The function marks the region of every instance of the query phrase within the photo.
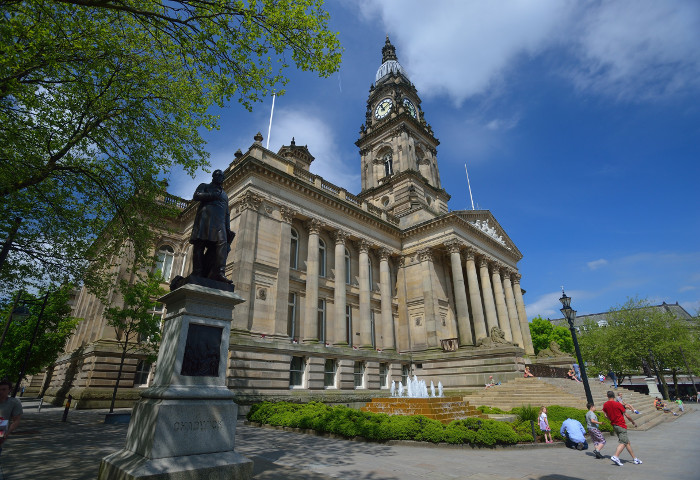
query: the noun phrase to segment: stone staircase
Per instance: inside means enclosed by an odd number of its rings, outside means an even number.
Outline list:
[[[470,404],[475,406],[486,405],[506,410],[525,405],[539,406],[556,405],[586,409],[586,399],[583,384],[568,379],[539,377],[540,378],[518,378],[487,389],[475,391],[464,397]],[[630,414],[637,424],[636,430],[646,430],[665,421],[675,418],[671,413],[665,413],[655,410],[652,397],[619,387],[624,401],[634,406],[641,414]],[[607,399],[606,393],[610,389],[609,384],[596,381],[589,383],[594,401],[600,413],[603,404]]]

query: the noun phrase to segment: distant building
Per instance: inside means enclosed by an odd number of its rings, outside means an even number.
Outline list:
[[[228,384],[242,403],[273,397],[350,401],[378,390],[389,390],[392,381],[404,381],[411,373],[449,388],[481,387],[491,374],[502,380],[521,375],[525,355],[533,352],[517,264],[523,256],[489,210],[448,211],[449,194],[442,188],[437,160],[438,141],[424,115],[418,93],[398,61],[388,37],[382,52],[382,61],[368,95],[365,118],[357,141],[362,190],[356,196],[310,172],[313,154],[293,140],[276,153],[263,147],[262,135],[257,134],[246,153],[237,152],[230,165],[222,167],[231,211],[231,227],[236,233],[226,270],[245,302],[235,308],[231,334]],[[77,298],[74,314],[84,319],[53,370],[47,397],[60,398],[70,391],[83,407],[102,406],[114,382],[118,353],[114,345],[114,331],[106,325],[103,306],[85,290]],[[186,276],[191,268],[190,234],[197,203],[182,201],[180,218],[155,246],[160,269],[168,280],[178,274]],[[138,386],[148,384],[152,368],[143,357],[129,357],[120,395],[127,404]]]
[[[676,302],[675,304],[668,304],[664,301],[662,304],[649,306],[650,307],[639,307],[659,310],[666,312],[671,313],[677,318],[684,320],[689,320],[695,318]],[[577,316],[574,322],[575,328],[579,329],[590,322],[592,322],[600,326],[604,326],[607,325],[607,317],[610,313],[608,312]],[[563,326],[567,328],[569,327],[567,320],[564,318],[560,318],[556,319],[547,319],[554,326]]]

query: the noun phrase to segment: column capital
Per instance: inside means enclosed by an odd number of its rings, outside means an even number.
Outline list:
[[[368,253],[371,246],[370,242],[368,240],[364,239],[360,239],[355,242],[355,244],[360,254],[361,253]]]
[[[293,219],[298,213],[298,211],[284,205],[283,204],[280,208],[280,212],[282,219],[285,223],[291,224]]]
[[[334,237],[336,245],[340,244],[344,246],[347,239],[347,233],[342,230],[338,230],[334,232]]]
[[[465,256],[468,261],[470,260],[473,261],[475,260],[476,253],[476,249],[472,247],[468,247],[466,250]]]
[[[391,251],[387,248],[380,248],[378,253],[381,261],[388,261],[388,260],[391,255]]]
[[[485,267],[488,268],[490,267],[491,262],[489,258],[485,256],[480,256],[478,260],[479,266],[481,268]]]
[[[405,267],[407,258],[409,258],[405,255],[401,255],[398,262],[400,267]]]
[[[426,261],[434,261],[434,256],[433,251],[429,248],[425,248],[418,251],[418,255],[420,259],[421,262]]]
[[[519,273],[515,272],[512,275],[513,284],[519,284],[520,282],[521,276]]]
[[[510,269],[506,267],[505,267],[503,268],[502,269],[502,278],[505,280],[510,280],[510,278],[512,273]]]
[[[248,191],[239,199],[239,204],[242,209],[249,209],[257,211],[260,207],[262,203],[262,197],[257,195],[252,192]]]
[[[462,248],[463,244],[457,240],[452,240],[445,243],[447,250],[450,254],[455,253],[460,253]]]
[[[321,230],[324,225],[324,223],[317,219],[313,218],[305,222],[305,226],[309,234],[319,234]]]

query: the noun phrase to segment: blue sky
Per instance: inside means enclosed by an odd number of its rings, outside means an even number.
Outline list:
[[[360,189],[359,153],[354,143],[364,116],[369,87],[380,64],[385,35],[389,35],[399,59],[422,98],[424,115],[440,140],[438,160],[443,186],[452,195],[451,210],[470,208],[464,165],[468,165],[476,208],[489,209],[525,256],[519,263],[528,316],[560,317],[558,300],[563,284],[579,314],[603,312],[633,296],[680,304],[693,314],[700,308],[700,194],[697,187],[700,174],[700,3],[696,1],[513,1],[507,2],[433,1],[397,0],[331,1],[326,5],[345,51],[340,73],[324,80],[292,69],[286,94],[277,98],[269,149],[276,151],[294,136],[297,144],[306,144],[316,159],[310,170],[356,194]],[[238,148],[246,152],[258,130],[267,138],[271,98],[249,113],[235,103],[220,111],[221,130],[206,133],[213,168],[226,168]],[[209,180],[210,174],[202,172],[194,179],[172,172],[171,192],[189,199],[197,183]]]

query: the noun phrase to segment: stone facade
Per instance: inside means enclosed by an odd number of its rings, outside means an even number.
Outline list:
[[[419,96],[396,59],[394,48],[387,39],[382,62],[367,102],[367,115],[358,140],[363,189],[357,196],[309,171],[314,159],[308,149],[292,142],[275,153],[264,148],[260,133],[245,153],[238,152],[225,171],[224,187],[230,199],[231,229],[237,233],[228,258],[227,273],[245,302],[236,307],[231,333],[228,384],[242,404],[264,397],[316,398],[350,402],[382,389],[411,373],[453,389],[482,386],[489,374],[498,373],[502,380],[519,375],[525,354],[533,355],[517,264],[523,256],[488,210],[447,211],[449,196],[441,186],[437,161],[437,140],[424,117]],[[98,389],[112,386],[116,353],[110,342],[114,334],[105,324],[102,305],[84,290],[76,302],[75,315],[85,318],[54,369],[47,396],[56,395],[60,387]],[[159,266],[171,276],[188,274],[191,268],[189,238],[196,207],[195,202],[183,203],[181,214],[171,233],[164,234],[156,248],[162,260]],[[143,367],[138,358],[132,358],[122,384],[128,390]],[[502,330],[505,343],[481,342],[496,327]],[[65,372],[73,368],[70,382]]]

